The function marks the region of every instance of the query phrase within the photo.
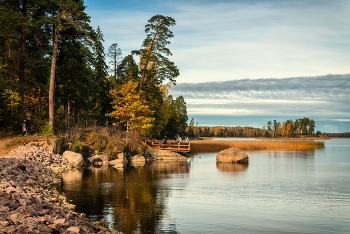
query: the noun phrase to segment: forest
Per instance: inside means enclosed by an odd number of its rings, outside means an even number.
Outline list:
[[[123,57],[122,50],[116,41],[105,51],[103,33],[100,28],[94,29],[90,26],[90,18],[85,12],[84,2],[80,0],[54,0],[50,1],[34,0],[0,0],[0,137],[16,135],[21,133],[24,120],[31,121],[30,134],[48,134],[65,135],[69,130],[77,127],[100,126],[117,128],[121,132],[132,132],[144,137],[161,138],[165,135],[173,139],[177,134],[192,137],[297,137],[321,135],[320,131],[315,133],[315,122],[307,117],[282,122],[270,121],[262,129],[250,127],[195,126],[193,118],[189,123],[184,96],[173,97],[167,93],[172,85],[176,85],[176,78],[180,73],[178,68],[169,58],[172,54],[169,48],[170,40],[174,36],[170,28],[176,25],[175,18],[156,14],[145,23],[145,39],[140,38],[140,48]]]
[[[35,0],[0,0],[0,137],[19,135],[22,131],[22,122],[28,119],[31,123],[30,134],[46,132],[59,135],[64,134],[75,126],[113,126],[122,131],[132,131],[144,136],[157,138],[165,134],[172,137],[178,134],[185,134],[188,119],[185,99],[181,96],[174,98],[167,92],[176,82],[176,77],[180,75],[178,67],[169,58],[172,54],[168,46],[173,35],[169,28],[176,24],[175,19],[161,15],[155,15],[145,22],[145,39],[140,38],[140,46],[123,58],[122,51],[117,42],[112,43],[105,54],[103,33],[99,27],[95,29],[90,26],[90,18],[85,11],[84,0],[53,0],[49,1]]]
[[[252,137],[285,138],[313,137],[323,137],[326,135],[318,130],[315,134],[315,121],[309,118],[303,117],[305,118],[299,118],[295,120],[287,120],[282,122],[277,122],[276,120],[268,121],[266,125],[261,128],[245,127],[238,126],[234,127],[224,126],[214,126],[212,127],[195,125],[194,117],[191,119],[188,128],[188,132],[189,136],[194,137]]]

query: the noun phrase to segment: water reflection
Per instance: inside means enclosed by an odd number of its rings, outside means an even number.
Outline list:
[[[327,142],[327,148],[304,151],[291,151],[285,150],[249,152],[249,164],[216,164],[215,153],[204,153],[191,156],[191,163],[155,163],[139,168],[132,168],[122,171],[107,167],[65,173],[64,178],[63,191],[76,207],[76,211],[86,213],[91,220],[104,218],[111,224],[109,228],[128,233],[350,233],[349,218],[350,164],[349,139],[338,142]]]
[[[161,183],[162,179],[170,177],[175,174],[188,175],[190,171],[190,163],[164,163],[158,162],[144,167],[132,168],[122,171],[106,166],[97,169],[93,167],[83,171],[76,170],[67,172],[63,174],[63,190],[67,196],[76,206],[76,211],[85,213],[90,219],[95,220],[105,218],[110,224],[110,228],[121,231],[125,233],[160,233],[162,228],[161,222],[167,215],[167,209],[166,202],[172,191]],[[167,227],[166,230],[176,234],[174,225],[172,228]]]
[[[66,171],[62,173],[62,176],[64,180],[66,183],[75,184],[81,184],[83,175],[82,171],[77,169],[71,169],[73,170]]]
[[[148,169],[152,171],[152,173],[159,174],[157,175],[161,175],[180,174],[186,174],[190,173],[190,163],[180,163],[174,162],[176,163],[168,162],[154,162],[148,166]]]
[[[245,171],[248,167],[248,163],[216,163],[216,168],[217,166],[218,171],[223,172],[240,172]]]
[[[269,156],[280,157],[292,157],[304,159],[313,159],[315,155],[315,150],[307,150],[303,151],[270,151],[267,153]]]

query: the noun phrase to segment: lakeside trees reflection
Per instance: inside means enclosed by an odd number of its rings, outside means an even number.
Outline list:
[[[145,167],[136,168],[132,168],[125,170],[119,170],[106,166],[98,169],[92,168],[82,171],[76,171],[63,174],[63,190],[70,201],[76,205],[76,211],[84,213],[91,219],[96,220],[104,218],[110,223],[110,228],[121,231],[125,233],[133,233],[137,232],[146,233],[158,233],[162,230],[161,221],[167,214],[167,209],[166,202],[171,193],[171,189],[164,186],[161,182],[162,179],[170,177],[177,174],[188,175],[190,171],[190,163],[167,163],[154,163]],[[174,225],[173,232],[176,233]]]

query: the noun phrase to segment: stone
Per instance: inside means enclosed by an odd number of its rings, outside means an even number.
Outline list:
[[[102,164],[100,165],[107,165],[109,164],[108,160],[109,162],[109,158],[107,154],[99,154],[92,156],[88,158],[88,159],[90,163],[95,165],[97,161],[101,160]]]
[[[219,152],[216,156],[216,161],[220,163],[248,163],[248,156],[243,150],[233,147],[226,149]]]
[[[68,232],[75,233],[80,233],[80,228],[78,227],[71,226],[73,227],[69,227],[66,231]]]
[[[182,155],[175,152],[164,150],[159,150],[151,148],[147,148],[145,152],[145,158],[150,158],[152,162],[153,161],[161,161],[166,162],[164,161],[175,162],[185,162],[189,159],[188,158]]]
[[[78,168],[83,166],[84,159],[83,158],[81,154],[80,153],[76,153],[71,151],[65,151],[62,156],[68,160],[72,165],[74,167]]]
[[[144,157],[140,155],[134,155],[136,156],[132,156],[131,159],[131,165],[134,167],[143,167],[145,164],[145,157]]]
[[[63,171],[71,168],[68,161],[60,155],[48,151],[40,147],[34,146],[20,146],[13,150],[8,155],[1,155],[0,161],[0,233],[116,233],[115,231],[111,232],[103,223],[98,224],[91,222],[85,217],[74,211],[74,206],[68,202],[66,196],[56,190],[56,182],[61,182],[62,177],[50,169],[51,165]],[[77,178],[73,174],[71,178]]]

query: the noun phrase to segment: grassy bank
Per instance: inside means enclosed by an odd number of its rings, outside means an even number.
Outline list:
[[[312,150],[322,148],[324,148],[324,142],[319,141],[301,140],[262,140],[243,141],[241,140],[237,141],[233,140],[217,140],[207,139],[203,140],[191,140],[192,153],[209,152],[217,152],[231,147],[235,147],[241,149],[245,151],[268,150]]]

